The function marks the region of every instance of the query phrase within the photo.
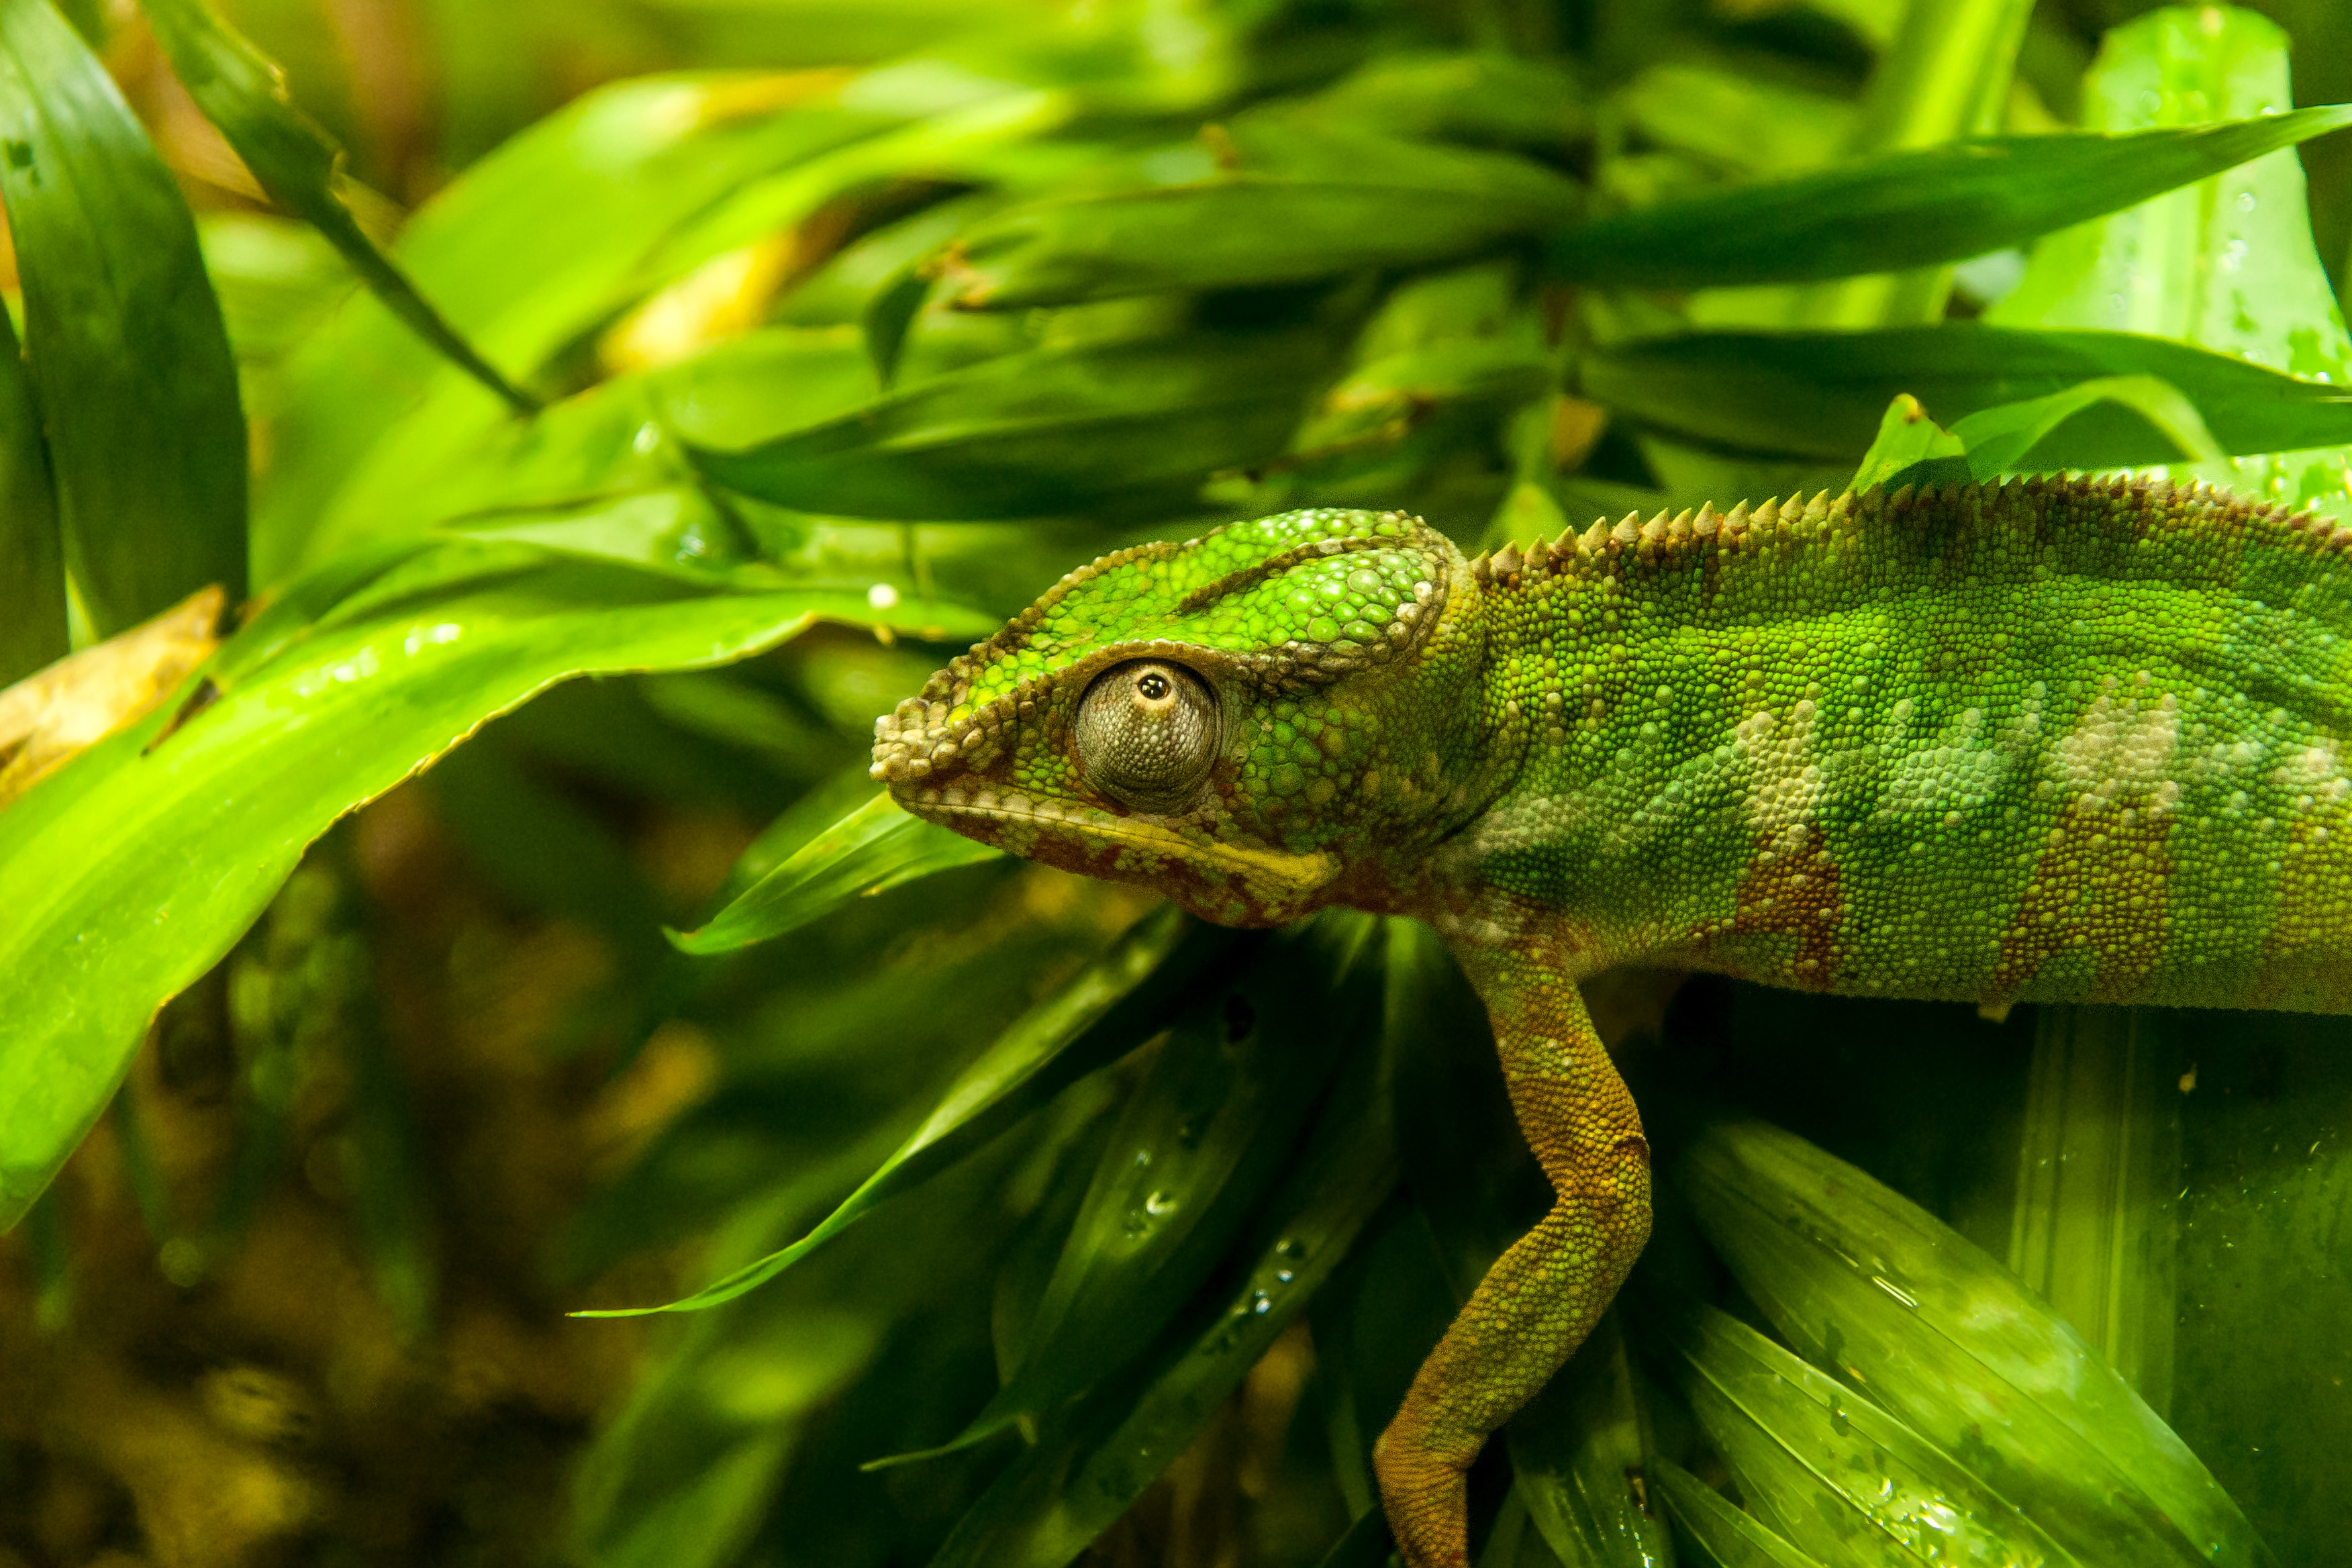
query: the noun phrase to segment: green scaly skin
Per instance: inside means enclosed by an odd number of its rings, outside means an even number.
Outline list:
[[[2022,999],[2352,1011],[2352,531],[2216,492],[2150,483],[2036,480],[1626,521],[1474,561],[1402,513],[1299,511],[1114,554],[1079,570],[877,725],[875,772],[909,810],[992,845],[1073,870],[1153,886],[1212,921],[1261,925],[1334,904],[1423,918],[1448,938],[1489,1008],[1518,1120],[1559,1194],[1556,1209],[1499,1261],[1423,1367],[1377,1455],[1386,1505],[1411,1568],[1465,1563],[1463,1475],[1482,1443],[1573,1351],[1622,1279],[1648,1231],[1648,1154],[1636,1111],[1591,1027],[1576,984],[1603,965],[1638,960],[1840,994],[1967,1000],[1997,1008]]]

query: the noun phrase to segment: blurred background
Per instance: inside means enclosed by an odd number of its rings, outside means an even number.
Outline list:
[[[230,956],[163,1014],[116,1103],[31,1218],[0,1241],[0,1568],[226,1564],[917,1564],[935,1561],[1009,1461],[1007,1436],[930,1465],[860,1466],[950,1438],[996,1392],[1134,1089],[1174,1059],[1165,1044],[1103,1068],[762,1290],[701,1315],[582,1321],[566,1311],[667,1301],[800,1236],[900,1144],[978,1050],[1140,930],[1153,900],[1022,864],[975,864],[847,904],[763,947],[689,961],[666,942],[858,802],[871,723],[957,646],[829,623],[730,670],[573,682],[533,702],[336,827]],[[406,453],[346,439],[331,400],[410,399],[419,374],[332,326],[354,284],[331,247],[270,205],[127,4],[60,0],[146,126],[193,208],[236,352],[254,460],[256,582],[381,535],[395,501],[467,517],[598,489],[646,425],[616,392],[730,342],[780,356],[770,377],[663,385],[704,433],[778,426],[770,398],[837,410],[870,391],[860,342],[878,295],[1004,190],[1073,189],[1218,150],[1199,127],[1273,104],[1517,151],[1608,210],[1827,163],[1901,139],[1899,119],[1974,57],[1915,40],[1986,7],[1877,0],[222,0],[305,110],[347,148],[350,205],[383,242],[495,153],[496,246],[590,247],[607,226],[651,247],[681,167],[632,151],[689,116],[719,195],[978,98],[967,78],[1076,94],[1082,111],[935,168],[916,158],[746,212],[539,334],[531,384],[582,423]],[[1798,1131],[1940,1215],[2074,1316],[2291,1563],[2336,1561],[2352,1531],[2352,1310],[2339,1287],[2352,1180],[2336,1173],[2352,1053],[2293,1022],[2021,1011],[2009,1020],[1630,974],[1596,1003],[1664,1131],[1726,1102]],[[1223,446],[1208,500],[1011,503],[984,521],[739,510],[736,547],[1001,617],[1093,554],[1197,520],[1322,501],[1415,507],[1472,549],[1556,519],[1843,479],[1852,458],[1727,456],[1625,424],[1545,379],[1562,333],[1793,320],[1916,325],[1996,311],[2027,275],[2014,250],[1963,266],[1903,309],[1759,301],[1759,289],[1581,300],[1482,258],[1391,286],[1273,285],[1210,298],[1193,328],[1306,334],[1263,367],[1286,402]],[[1361,1452],[1482,1245],[1391,1205],[1367,1218],[1332,1283],[1189,1428],[1062,1557],[1114,1565],[1379,1563]],[[1452,1171],[1465,1231],[1506,1236],[1540,1204],[1474,1037],[1414,1092],[1432,1126],[1399,1129],[1406,1171]],[[2042,0],[2024,23],[2012,80],[1965,130],[2111,128],[2137,104],[2084,85],[2105,37],[2151,8],[2123,0]],[[961,317],[930,300],[907,329],[908,375],[985,362],[1009,345],[1125,342],[1151,301]],[[2342,0],[2264,0],[2302,104],[2352,101],[2352,14]],[[2352,265],[2352,136],[2300,148],[2315,261],[2339,291]],[[853,105],[793,152],[722,159],[801,102]],[[447,207],[420,279],[498,270]],[[1496,1473],[1480,1493],[1497,1562],[1540,1562]],[[1346,1016],[1344,962],[1316,957],[1333,991],[1276,1039],[1301,1051]],[[2097,1241],[2068,1242],[2065,1180],[2097,1159]],[[656,73],[692,73],[693,100],[583,96]],[[1282,993],[1286,948],[1214,972]],[[1698,1244],[1666,1226],[1660,1267],[1706,1277]],[[1704,1447],[1667,1398],[1644,1418],[1687,1454]],[[448,290],[461,326],[494,313]]]

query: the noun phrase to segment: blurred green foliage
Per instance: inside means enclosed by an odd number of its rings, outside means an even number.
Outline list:
[[[1543,1205],[1468,988],[1427,931],[1339,912],[1275,933],[1213,931],[1137,895],[999,860],[889,809],[863,774],[868,721],[1069,568],[1118,544],[1296,504],[1407,506],[1471,548],[1589,519],[1893,476],[2158,464],[2352,517],[2352,353],[2333,286],[2352,247],[2351,40],[2331,0],[2158,11],[2116,0],[607,0],[463,6],[446,0],[0,0],[0,177],[15,259],[0,377],[0,679],[26,676],[218,582],[245,603],[212,657],[0,814],[0,1563],[572,1562],[587,1564],[1380,1563],[1369,1448],[1455,1303]],[[1661,1226],[1624,1303],[1473,1477],[1484,1563],[2246,1564],[2326,1560],[2346,1533],[2352,1300],[2337,1261],[2352,1058],[2336,1021],[2051,1009],[2010,1020],[1624,973],[1591,987],[1660,1148]]]

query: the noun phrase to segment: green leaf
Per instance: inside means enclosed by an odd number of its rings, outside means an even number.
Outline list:
[[[576,1317],[630,1316],[651,1311],[697,1311],[740,1297],[790,1268],[886,1199],[920,1184],[984,1144],[1077,1079],[1116,1059],[1160,1028],[1181,994],[1234,941],[1231,934],[1191,921],[1171,907],[1139,922],[1107,954],[1011,1027],[961,1074],[921,1124],[883,1163],[804,1237],[721,1278],[693,1295],[657,1308],[578,1312]]]
[[[1174,1460],[1326,1280],[1395,1186],[1396,1168],[1372,1052],[1351,1058],[1282,1186],[1265,1207],[1236,1288],[1190,1315],[1161,1340],[1148,1377],[1108,1384],[1070,1410],[964,1514],[929,1568],[1064,1568]]]
[[[1890,406],[1878,437],[1851,484],[1853,489],[1990,480],[2007,474],[2089,466],[2070,461],[2070,448],[2063,440],[2045,451],[2044,442],[2080,413],[2107,403],[2135,413],[2176,447],[2177,456],[2200,460],[2220,460],[2221,454],[2197,409],[2176,388],[2150,375],[2097,377],[2048,396],[1980,410],[1943,430],[1909,395],[1899,395]]]
[[[1958,1568],[2005,1568],[2022,1563],[2070,1568],[2076,1560],[1958,1459],[1856,1391],[1817,1371],[1728,1314],[1696,1301],[1664,1326],[1679,1356],[1681,1384],[1701,1425],[1729,1462],[1749,1507],[1773,1531],[1832,1568],[1911,1568],[1922,1562]]]
[[[1742,450],[1850,460],[1869,447],[1890,402],[1907,392],[1948,427],[1980,411],[2065,393],[2083,383],[2112,377],[2150,377],[2179,391],[2222,452],[2254,453],[2352,442],[2352,401],[2340,387],[2299,380],[2189,345],[2137,334],[1949,325],[1867,332],[1698,333],[1624,343],[1590,355],[1582,365],[1582,392],[1633,421]],[[2167,462],[2179,448],[2138,414],[2109,403],[2077,413],[2033,455],[2047,467],[2108,468]]]
[[[732,595],[663,576],[517,546],[450,542],[380,572],[323,619],[296,634],[260,619],[226,645],[201,689],[85,752],[0,814],[0,970],[17,976],[0,1034],[0,1224],[14,1224],[102,1109],[158,1006],[217,960],[258,912],[309,845],[340,816],[396,784],[490,718],[557,681],[592,671],[694,667],[733,660],[796,634],[821,616],[865,624],[882,619],[859,593],[801,586]],[[909,635],[929,630],[911,607],[897,622]]]
[[[1818,1563],[1670,1459],[1654,1458],[1646,1473],[1675,1517],[1720,1568],[1821,1568]]]
[[[638,79],[597,89],[527,130],[440,191],[410,219],[395,249],[404,270],[482,354],[525,378],[657,284],[641,270],[667,237],[750,181],[898,122],[905,114],[842,105],[836,76],[711,72]],[[266,583],[352,545],[415,531],[412,487],[507,418],[504,405],[430,348],[373,296],[356,296],[286,363],[282,414],[256,525],[256,573]]]
[[[47,0],[0,0],[0,185],[24,288],[26,346],[54,476],[65,560],[97,634],[110,637],[216,583],[236,600],[246,594],[246,437],[236,373],[217,305],[205,274],[193,221],[173,181],[103,67]]]
[[[1329,360],[1329,345],[1318,334],[1287,331],[1195,332],[1180,338],[1034,351],[995,358],[890,393],[860,410],[763,444],[731,452],[691,447],[693,459],[711,479],[758,499],[806,510],[902,519],[980,519],[1046,515],[1119,497],[1182,500],[1212,472],[1278,451]]]
[[[2309,379],[2352,383],[2352,338],[2313,242],[2304,174],[2294,154],[2280,152],[2102,220],[2044,237],[2018,288],[1987,313],[2002,325],[2118,330],[2173,338]],[[2225,116],[2261,113],[2292,101],[2287,37],[2252,10],[2160,9],[2109,32],[2084,85],[2086,118],[2111,132],[2203,122]],[[2298,506],[2324,502],[2343,510],[2352,487],[2352,453],[2334,446],[2240,463],[2211,462],[2175,472]]]
[[[1369,1006],[1363,985],[1345,986],[1330,949],[1353,938],[1349,920],[1328,920],[1270,941],[1247,969],[1197,1000],[1178,1021],[1128,1100],[1028,1329],[1016,1373],[948,1448],[966,1447],[1076,1394],[1131,1359],[1193,1294],[1274,1178]]]
[[[1221,143],[1223,169],[1208,179],[1179,184],[1052,199],[1003,212],[960,236],[941,264],[947,300],[961,309],[1009,310],[1145,293],[1297,282],[1357,271],[1423,266],[1486,249],[1512,237],[1553,229],[1577,214],[1582,193],[1573,182],[1513,155],[1429,147],[1351,130],[1342,132],[1263,121],[1236,123]]]
[[[337,191],[343,153],[320,128],[290,102],[280,69],[201,0],[141,0],[142,8],[181,83],[274,201],[315,226],[391,310],[443,354],[522,415],[535,411],[538,403],[486,362],[417,290],[404,272],[364,234]]]
[[[877,787],[865,803],[805,844],[745,889],[704,926],[671,938],[681,951],[700,955],[725,952],[779,936],[820,917],[844,899],[872,894],[950,868],[999,858],[1003,852],[911,816]]]
[[[1972,477],[1962,441],[1929,418],[1916,398],[1901,393],[1889,405],[1877,435],[1848,487],[1859,492],[1904,480],[1937,484],[1967,480]]]
[[[1748,1293],[1807,1359],[1830,1368],[1931,1441],[1969,1458],[1969,1468],[2084,1560],[2240,1565],[2272,1560],[2239,1510],[2194,1456],[2074,1331],[1977,1247],[1867,1175],[1793,1136],[1758,1122],[1711,1128],[1685,1160],[1685,1179],[1700,1225]]]
[[[1991,138],[1886,154],[1817,174],[1658,204],[1575,227],[1553,240],[1549,259],[1555,273],[1570,281],[1650,289],[1717,288],[1810,280],[1904,269],[1983,254],[2126,206],[2273,151],[2352,124],[2352,106],[2327,106],[2195,130],[2160,130],[2121,137],[2088,133]]]
[[[1654,1460],[1617,1311],[1611,1310],[1559,1373],[1512,1418],[1505,1433],[1518,1490],[1538,1530],[1561,1563],[1601,1568],[1656,1568],[1674,1560],[1666,1527],[1636,1492],[1633,1479],[1648,1474]]]
[[[38,411],[13,328],[0,311],[0,689],[67,655],[68,645],[65,580],[56,505]]]

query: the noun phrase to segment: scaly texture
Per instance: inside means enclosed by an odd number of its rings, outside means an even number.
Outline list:
[[[1507,1256],[1431,1359],[1381,1447],[1383,1489],[1412,1568],[1464,1562],[1460,1474],[1487,1433],[1558,1366],[1615,1289],[1647,1229],[1647,1154],[1633,1109],[1586,1022],[1573,983],[1606,964],[1637,959],[1823,991],[2007,1004],[2019,999],[2352,1010],[2352,531],[2214,491],[2140,481],[2029,480],[1625,520],[1473,561],[1403,514],[1312,510],[1233,525],[1181,545],[1146,545],[1083,567],[877,725],[875,772],[908,808],[982,840],[1074,870],[1155,886],[1212,921],[1265,924],[1334,903],[1427,919],[1455,945],[1491,1011],[1520,1120],[1561,1197],[1553,1215]]]

